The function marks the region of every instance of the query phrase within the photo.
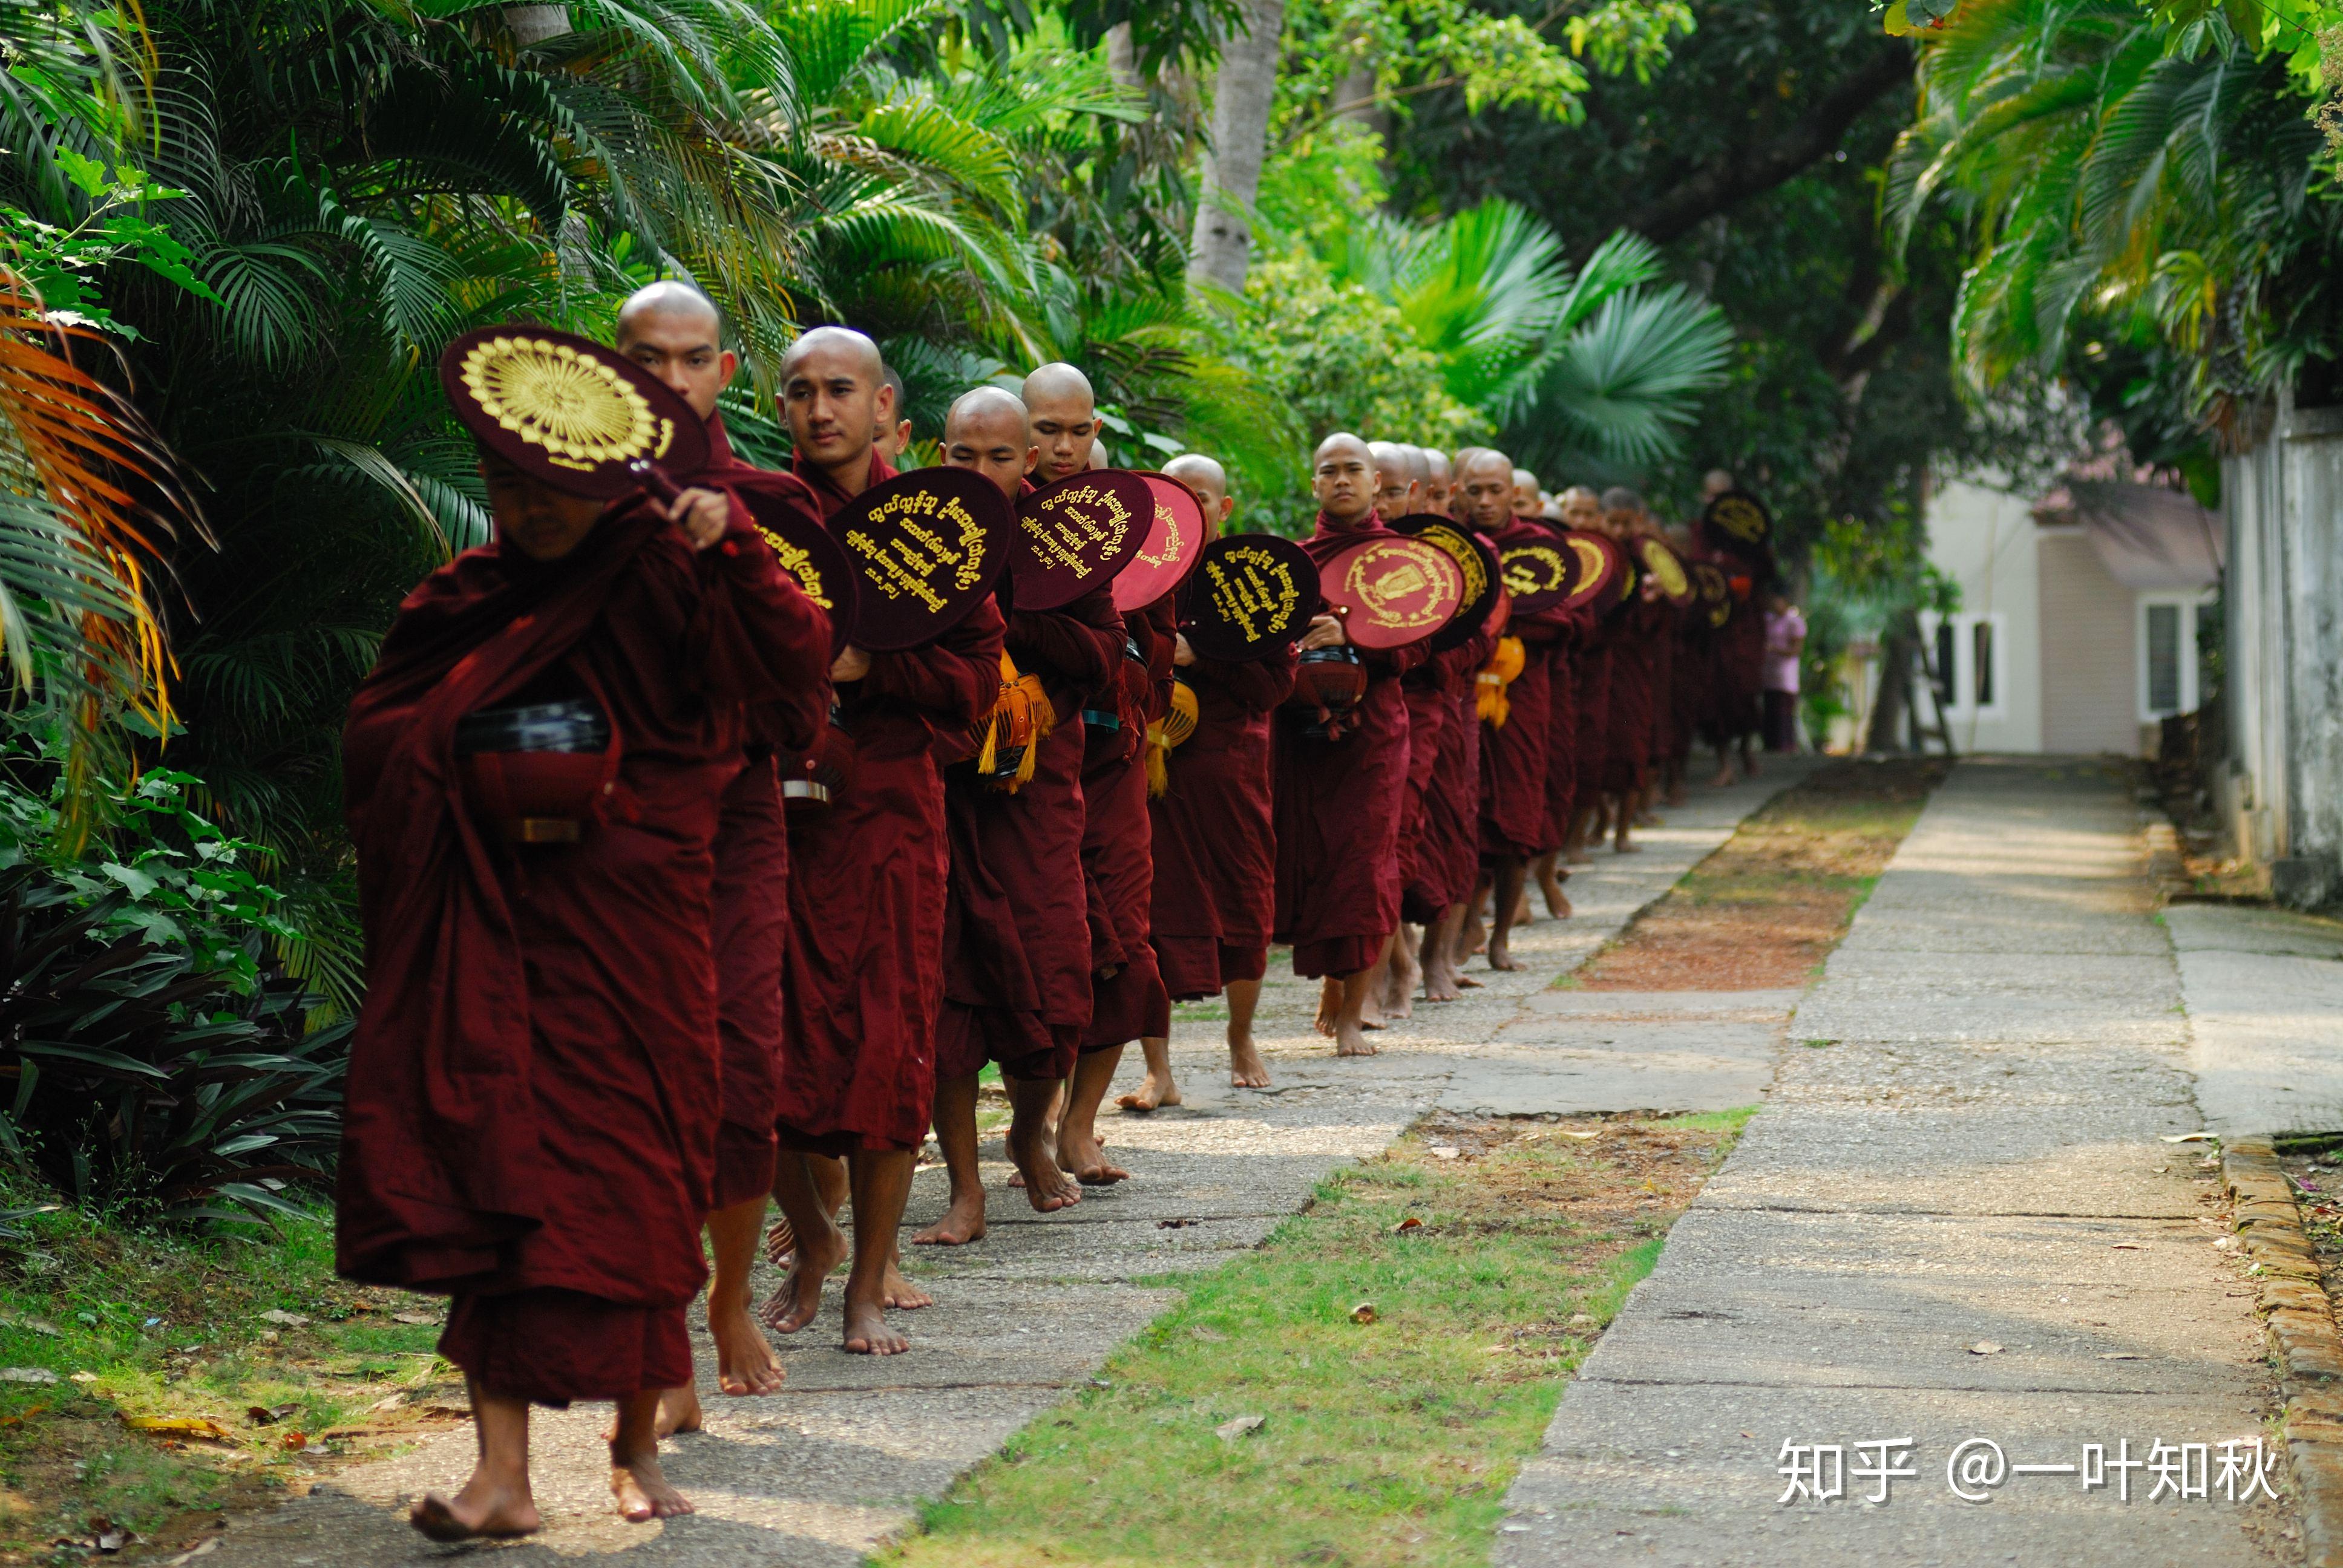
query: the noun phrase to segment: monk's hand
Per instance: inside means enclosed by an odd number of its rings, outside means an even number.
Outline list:
[[[1347,640],[1341,620],[1332,616],[1322,614],[1314,617],[1298,646],[1303,651],[1342,646]]]
[[[719,542],[729,525],[730,503],[723,494],[709,489],[694,487],[682,491],[668,508],[669,519],[680,528],[697,550],[704,550]]]
[[[1190,667],[1196,663],[1196,657],[1189,641],[1184,634],[1175,634],[1175,648],[1172,661],[1176,667]]]
[[[830,679],[836,684],[860,680],[870,672],[871,663],[870,655],[859,648],[850,644],[840,651],[834,660],[830,669]]]

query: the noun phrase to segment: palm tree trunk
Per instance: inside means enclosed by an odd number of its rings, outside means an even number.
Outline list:
[[[1911,704],[1913,673],[1918,648],[1917,628],[1909,617],[1898,617],[1888,631],[1883,647],[1881,687],[1874,706],[1865,746],[1869,752],[1902,752],[1908,749],[1905,732]]]
[[[526,47],[571,32],[571,21],[567,5],[513,5],[503,7],[506,21],[517,44]]]
[[[1252,236],[1250,222],[1265,155],[1285,0],[1242,0],[1243,29],[1223,40],[1216,78],[1210,146],[1202,160],[1197,214],[1189,268],[1191,276],[1212,281],[1234,293],[1242,290],[1250,259]]]

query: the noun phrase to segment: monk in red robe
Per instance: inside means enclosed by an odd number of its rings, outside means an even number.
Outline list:
[[[947,988],[938,1048],[939,1081],[933,1120],[951,1187],[944,1218],[912,1238],[919,1244],[963,1245],[987,1233],[976,1118],[979,1075],[988,1060],[998,1063],[1013,1110],[1007,1147],[1033,1208],[1046,1213],[1079,1201],[1079,1187],[1061,1172],[1046,1121],[1061,1086],[1073,1070],[1091,1007],[1091,939],[1082,864],[1082,708],[1113,674],[1124,637],[1109,589],[1101,588],[1053,611],[1011,610],[1006,652],[1020,674],[1041,681],[1052,729],[1035,741],[1031,776],[1014,788],[954,769],[946,788],[952,846]],[[1053,448],[1078,444],[1085,459],[1091,431],[1052,427],[1046,445],[1025,402],[1000,388],[978,388],[955,403],[945,433],[945,461],[988,476],[1013,499]]]
[[[1418,447],[1426,461],[1427,472],[1423,510],[1431,515],[1453,518],[1452,507],[1454,486],[1454,469],[1449,457],[1437,449]]]
[[[1252,1033],[1274,917],[1275,856],[1270,780],[1270,739],[1273,712],[1292,689],[1293,655],[1289,647],[1262,660],[1229,662],[1201,657],[1179,636],[1173,656],[1179,679],[1192,691],[1198,710],[1194,733],[1166,758],[1167,789],[1150,803],[1153,869],[1150,938],[1168,994],[1182,1001],[1225,994],[1232,1086],[1265,1089],[1272,1081]],[[1193,490],[1208,517],[1223,525],[1235,508],[1222,465],[1200,454],[1183,454],[1162,470]],[[1139,1090],[1118,1100],[1125,1110],[1142,1112],[1182,1102],[1170,1063],[1168,1029],[1163,1037],[1141,1037],[1148,1068]]]
[[[784,997],[788,1042],[776,1104],[780,1155],[775,1191],[796,1238],[789,1273],[767,1318],[784,1333],[803,1330],[818,1313],[823,1280],[849,1253],[808,1161],[845,1159],[853,1204],[852,1265],[846,1288],[843,1345],[851,1353],[894,1354],[909,1346],[883,1316],[888,1299],[908,1288],[890,1282],[895,1240],[935,1094],[937,1019],[942,995],[946,855],[942,779],[937,752],[960,746],[996,696],[1003,624],[988,602],[936,641],[902,653],[843,649],[830,670],[856,758],[852,785],[823,812],[790,827],[791,900]],[[860,333],[828,327],[804,334],[781,363],[782,402],[793,438],[793,472],[809,487],[833,528],[855,496],[894,475],[872,447],[872,435],[892,407],[877,347]]]
[[[768,1393],[780,1387],[783,1373],[753,1314],[751,1274],[775,1171],[774,1086],[781,1047],[781,974],[787,918],[788,841],[774,761],[776,750],[801,751],[816,739],[829,707],[827,618],[821,640],[773,654],[798,662],[788,698],[751,712],[743,768],[724,794],[715,845],[714,924],[723,1088],[712,1211],[706,1224],[713,1266],[709,1293],[709,1326],[718,1352],[719,1390],[734,1396]],[[722,346],[720,314],[703,293],[683,283],[663,280],[630,296],[617,318],[616,349],[677,392],[707,424],[712,459],[697,481],[739,498],[748,492],[779,498],[813,514],[812,498],[797,479],[742,464],[732,453],[716,400],[737,371],[737,356]],[[699,1429],[701,1415],[695,1386],[672,1391],[659,1412],[660,1433]]]
[[[1578,782],[1578,715],[1584,674],[1580,664],[1598,624],[1597,611],[1590,603],[1565,612],[1561,634],[1552,645],[1550,686],[1552,699],[1546,787],[1548,812],[1547,839],[1554,846],[1532,862],[1531,869],[1553,917],[1568,919],[1573,910],[1562,885],[1570,874],[1563,863],[1575,810]],[[1556,498],[1562,528],[1575,531],[1598,530],[1601,499],[1592,488],[1570,486]]]
[[[634,497],[608,504],[560,491],[483,452],[496,542],[461,554],[408,595],[352,706],[343,741],[347,801],[358,861],[368,985],[349,1066],[337,1193],[337,1270],[351,1280],[454,1297],[439,1352],[466,1372],[479,1447],[478,1468],[453,1499],[427,1493],[410,1516],[435,1541],[524,1534],[539,1528],[527,1464],[529,1404],[613,1400],[612,1486],[624,1517],[638,1521],[692,1512],[659,1472],[655,1425],[661,1392],[692,1379],[684,1309],[706,1279],[698,1234],[712,1207],[722,1084],[711,928],[712,861],[724,793],[742,767],[743,709],[791,700],[807,676],[801,650],[827,640],[826,620],[784,576],[749,520],[720,490],[693,487],[669,505]],[[503,840],[470,808],[454,746],[458,720],[485,708],[567,700],[590,701],[608,720],[619,747],[612,787],[576,842],[524,848]]]
[[[1360,650],[1369,680],[1338,739],[1312,734],[1291,714],[1274,728],[1272,745],[1277,873],[1275,940],[1292,943],[1295,974],[1327,980],[1318,1027],[1335,1038],[1338,1056],[1372,1054],[1362,1023],[1372,968],[1398,925],[1401,891],[1397,859],[1400,818],[1409,767],[1407,711],[1398,679],[1429,657],[1420,642],[1391,650]],[[1363,539],[1393,536],[1373,510],[1373,457],[1364,440],[1340,432],[1322,441],[1313,456],[1313,492],[1320,507],[1312,534],[1301,545],[1322,566]],[[1340,619],[1322,610],[1299,643],[1302,653],[1347,643]]]
[[[1411,765],[1403,800],[1398,857],[1403,892],[1401,924],[1379,968],[1380,984],[1371,983],[1367,1020],[1411,1018],[1416,987],[1424,978],[1419,954],[1423,927],[1436,924],[1446,910],[1434,907],[1441,879],[1427,870],[1426,816],[1433,773],[1453,703],[1454,660],[1436,655],[1401,679],[1409,717]],[[1377,466],[1377,515],[1389,519],[1411,516],[1423,510],[1430,472],[1420,449],[1408,444],[1375,442],[1370,444]]]
[[[1503,634],[1523,643],[1523,668],[1506,689],[1504,721],[1480,724],[1480,852],[1493,900],[1486,957],[1491,970],[1510,970],[1520,967],[1510,952],[1510,936],[1520,910],[1528,861],[1548,848],[1547,777],[1553,648],[1563,630],[1564,613],[1550,608],[1531,615],[1514,612]],[[1458,471],[1459,488],[1467,519],[1502,555],[1507,549],[1554,541],[1550,528],[1516,510],[1516,471],[1505,453],[1485,450],[1473,455]]]
[[[1101,1185],[1128,1180],[1129,1172],[1105,1157],[1095,1121],[1128,1043],[1169,1035],[1170,1000],[1150,940],[1152,858],[1145,759],[1146,729],[1168,706],[1177,638],[1175,609],[1167,598],[1124,614],[1111,681],[1081,713],[1085,749],[1081,787],[1085,823],[1081,849],[1087,889],[1093,907],[1092,1010],[1056,1135],[1058,1164],[1085,1184]],[[1098,425],[1091,386],[1075,367],[1053,364],[1027,377],[1026,392],[1037,431]],[[1089,466],[1102,464],[1106,450],[1094,445]]]
[[[1617,612],[1618,626],[1614,647],[1603,792],[1614,826],[1614,850],[1618,853],[1640,852],[1630,833],[1645,807],[1652,789],[1651,750],[1654,727],[1657,648],[1673,618],[1655,580],[1643,570],[1634,550],[1650,526],[1640,495],[1623,487],[1608,489],[1603,497],[1606,529],[1628,554],[1639,578],[1633,598]]]

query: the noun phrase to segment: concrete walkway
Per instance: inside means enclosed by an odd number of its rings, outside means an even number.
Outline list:
[[[611,1514],[596,1438],[606,1407],[540,1414],[536,1444],[545,1534],[498,1557],[518,1563],[602,1560],[727,1568],[850,1564],[1095,1368],[1174,1298],[1161,1276],[1212,1266],[1259,1242],[1339,1164],[1373,1154],[1433,1106],[1500,1111],[1720,1109],[1759,1098],[1792,993],[1664,999],[1547,990],[1728,837],[1740,819],[1812,767],[1801,759],[1747,786],[1701,790],[1632,857],[1602,853],[1570,880],[1574,919],[1538,921],[1515,937],[1524,970],[1503,977],[1475,970],[1485,988],[1380,1035],[1380,1056],[1341,1062],[1311,1030],[1317,988],[1294,982],[1279,954],[1256,1028],[1277,1082],[1266,1094],[1228,1089],[1218,1008],[1182,1009],[1173,1049],[1186,1104],[1148,1118],[1107,1118],[1110,1150],[1138,1179],[1098,1192],[1063,1216],[1037,1217],[1003,1184],[1010,1171],[997,1141],[987,1146],[992,1235],[955,1252],[904,1248],[940,1304],[904,1320],[915,1351],[886,1361],[840,1352],[835,1296],[811,1331],[784,1347],[789,1388],[768,1400],[709,1400],[709,1431],[673,1443],[667,1471],[702,1512],[664,1525],[628,1527]],[[437,1435],[406,1455],[346,1472],[272,1516],[236,1526],[204,1566],[370,1568],[443,1560],[405,1528],[400,1510],[417,1491],[458,1485],[469,1467],[470,1432]],[[906,1225],[916,1229],[942,1211],[942,1171],[920,1176]],[[1117,1091],[1139,1081],[1134,1049]]]
[[[2166,910],[2193,1032],[2192,1067],[2207,1125],[2227,1139],[2277,1133],[2343,1130],[2343,921],[2278,910],[2182,904]]]
[[[2171,945],[2152,910],[2136,808],[2118,778],[2097,765],[1966,763],[1941,788],[1795,1018],[1772,1101],[1668,1239],[1664,1252],[1566,1392],[1540,1457],[1518,1479],[1495,1557],[1509,1568],[1615,1562],[1678,1564],[2241,1564],[2293,1559],[2285,1509],[2224,1500],[2215,1456],[2209,1496],[2148,1501],[2155,1473],[2134,1469],[2129,1503],[2071,1473],[2015,1473],[1957,1500],[1946,1467],[1968,1439],[1997,1442],[2005,1465],[2084,1465],[2087,1443],[2146,1460],[2153,1445],[2257,1438],[2275,1407],[2251,1282],[2220,1248],[2201,1144],[2166,1141],[2200,1127],[2187,1071],[2190,1038]],[[1843,1497],[1785,1503],[1785,1443],[1843,1449]],[[1858,1468],[1911,1470],[1880,1506]],[[1854,1445],[1900,1438],[1885,1465]]]

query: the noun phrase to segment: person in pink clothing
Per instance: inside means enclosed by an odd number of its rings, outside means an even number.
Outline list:
[[[1808,630],[1803,616],[1784,593],[1772,593],[1765,619],[1765,649],[1763,671],[1764,742],[1768,752],[1794,752],[1796,748],[1795,711],[1800,686],[1800,662]]]

